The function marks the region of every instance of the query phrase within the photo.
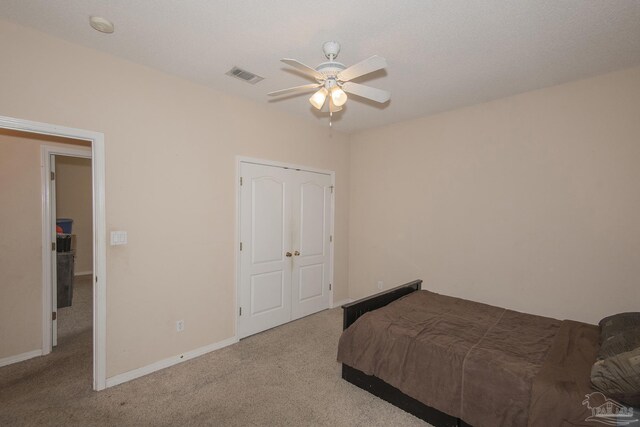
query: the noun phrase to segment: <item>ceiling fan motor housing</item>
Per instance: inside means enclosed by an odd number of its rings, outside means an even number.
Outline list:
[[[340,51],[340,45],[338,42],[332,41],[328,41],[323,44],[323,51],[327,59],[331,60],[335,59]]]
[[[316,70],[325,76],[325,79],[335,77],[338,73],[346,68],[345,64],[333,61],[326,62],[319,64],[316,68]]]

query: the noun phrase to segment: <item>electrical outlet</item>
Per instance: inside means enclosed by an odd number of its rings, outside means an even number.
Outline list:
[[[383,281],[379,281],[378,280],[377,285],[378,290],[382,290],[384,285]]]
[[[177,332],[182,332],[184,329],[184,320],[178,320],[176,323],[176,328]]]

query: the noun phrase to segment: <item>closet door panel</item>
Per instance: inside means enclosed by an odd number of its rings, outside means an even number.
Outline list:
[[[319,311],[329,307],[329,251],[331,196],[331,177],[327,175],[301,171],[296,174],[296,179],[293,185],[293,191],[292,202],[294,210],[293,215],[293,235],[294,253],[292,283],[292,318],[296,319]]]
[[[242,184],[240,188],[240,237],[241,243],[239,277],[240,284],[239,297],[240,314],[238,336],[242,338],[319,311],[329,307],[330,251],[331,179],[330,175],[242,162],[240,169]]]
[[[300,227],[300,244],[299,251],[307,256],[323,256],[325,252],[325,233],[327,225],[325,219],[325,208],[327,201],[325,197],[325,188],[313,182],[306,182],[301,184],[299,188],[300,194],[300,205],[299,209]]]
[[[285,255],[291,246],[291,193],[290,176],[285,169],[252,164],[241,164],[241,173],[243,183],[240,190],[240,212],[242,249],[240,253],[240,298],[239,337],[245,337],[287,322],[291,320],[291,259]]]
[[[324,268],[323,264],[314,264],[305,266],[299,268],[299,280],[302,285],[299,288],[299,294],[298,296],[300,303],[313,298],[321,297],[323,293],[324,275]]]

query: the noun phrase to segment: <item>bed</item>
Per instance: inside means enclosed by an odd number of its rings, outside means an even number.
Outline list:
[[[595,392],[590,383],[590,371],[598,351],[599,327],[594,325],[527,314],[421,290],[422,281],[418,280],[344,306],[344,323],[338,351],[338,361],[342,363],[342,378],[438,427],[443,426],[598,426],[600,422],[588,421],[594,409],[584,397]]]

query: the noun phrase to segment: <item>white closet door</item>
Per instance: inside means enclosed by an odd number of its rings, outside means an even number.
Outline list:
[[[52,250],[51,255],[51,282],[52,286],[51,290],[52,314],[52,347],[57,347],[57,250]],[[49,228],[51,235],[51,242],[57,242],[57,228],[56,230],[57,220],[56,184],[56,183],[54,179],[49,180],[50,213],[49,224]],[[56,174],[56,156],[52,154],[50,156],[50,170],[55,178]]]
[[[241,283],[240,299],[241,313],[239,320],[239,337],[245,337],[287,322],[291,319],[291,257],[287,257],[286,253],[291,251],[291,195],[289,171],[285,169],[246,163],[241,163],[241,172],[242,179],[240,212],[242,249],[240,253],[241,263],[240,279]]]
[[[330,175],[301,171],[293,171],[293,184],[292,205],[294,210],[293,215],[293,246],[294,252],[292,278],[292,320],[329,308],[330,266],[330,229],[331,207],[331,179]]]

